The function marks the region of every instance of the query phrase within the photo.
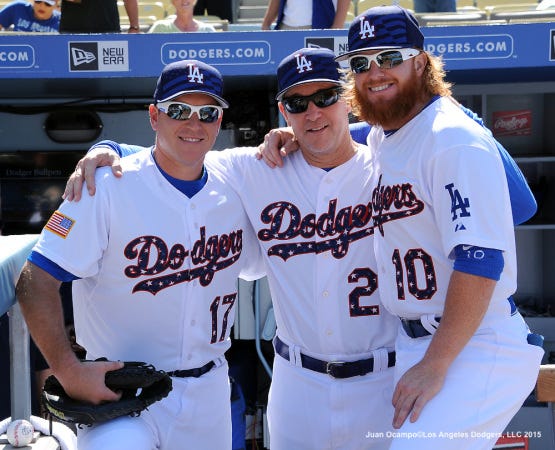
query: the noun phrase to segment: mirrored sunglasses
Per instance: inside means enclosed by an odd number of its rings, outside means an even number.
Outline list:
[[[318,108],[323,108],[328,107],[334,104],[340,99],[341,89],[335,87],[330,89],[321,90],[309,96],[293,96],[281,99],[281,101],[287,111],[294,114],[305,112],[308,108],[308,105],[311,100]]]
[[[403,49],[385,50],[376,54],[371,55],[359,54],[350,57],[348,61],[351,71],[357,74],[365,72],[369,70],[372,62],[373,62],[381,69],[391,69],[399,65],[403,62],[416,56],[420,53],[420,50],[409,48],[401,48]]]
[[[190,119],[194,112],[198,117],[201,122],[210,123],[216,122],[223,113],[223,109],[221,106],[211,105],[191,105],[183,102],[167,101],[158,103],[156,105],[159,110],[167,114],[171,119],[178,120],[186,120]]]

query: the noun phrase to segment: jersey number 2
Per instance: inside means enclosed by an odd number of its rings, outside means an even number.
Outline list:
[[[348,281],[350,283],[359,283],[366,280],[365,285],[359,285],[352,290],[349,294],[349,302],[350,316],[352,317],[376,315],[379,315],[379,305],[367,305],[365,306],[360,304],[361,297],[369,297],[376,291],[378,284],[378,278],[375,272],[368,268],[356,268],[349,274]]]

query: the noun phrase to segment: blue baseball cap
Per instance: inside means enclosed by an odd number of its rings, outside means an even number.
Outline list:
[[[330,82],[341,86],[343,83],[339,65],[335,60],[335,54],[330,49],[318,47],[311,47],[309,48],[302,48],[292,53],[283,59],[280,63],[277,70],[278,92],[276,96],[276,100],[281,101],[286,91],[295,86],[307,83],[321,81]]]
[[[154,99],[156,103],[168,101],[183,94],[192,93],[202,93],[213,97],[224,108],[228,108],[229,104],[226,100],[222,98],[223,90],[223,78],[220,72],[215,68],[199,60],[182,60],[166,65],[158,79],[156,89],[154,93]]]
[[[424,39],[417,20],[411,12],[397,5],[389,5],[370,8],[358,16],[351,22],[348,35],[348,47],[349,51],[337,57],[336,61],[342,61],[357,53],[368,50],[407,48],[423,49]]]

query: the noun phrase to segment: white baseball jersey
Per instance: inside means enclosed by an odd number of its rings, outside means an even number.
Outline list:
[[[74,311],[77,341],[87,349],[87,358],[92,359],[104,356],[112,360],[132,360],[145,361],[160,369],[169,371],[199,367],[224,355],[230,344],[229,333],[234,320],[234,306],[237,299],[237,276],[256,277],[264,275],[258,271],[258,247],[240,200],[208,164],[208,181],[201,191],[189,199],[165,179],[154,162],[151,151],[144,151],[122,159],[124,176],[120,179],[113,178],[108,167],[98,170],[96,177],[98,187],[95,197],[84,194],[80,202],[64,202],[44,229],[35,250],[80,278],[73,283]]]
[[[370,152],[361,145],[358,151],[349,161],[328,171],[309,165],[299,151],[286,158],[283,168],[272,169],[254,157],[255,148],[212,153],[207,157],[220,159],[229,181],[241,197],[261,246],[270,288],[279,338],[289,346],[289,360],[275,355],[267,410],[271,448],[275,450],[388,449],[390,441],[386,431],[391,429],[392,417],[393,368],[387,368],[387,350],[393,350],[399,321],[382,308],[378,292],[378,279],[372,243],[374,230],[371,216],[370,189],[374,178]],[[301,353],[326,361],[353,361],[374,357],[375,372],[343,379],[339,379],[301,367]]]
[[[207,158],[218,158],[226,168],[225,173],[228,180],[241,197],[261,246],[275,311],[278,334],[285,342],[298,345],[308,354],[327,360],[355,360],[374,349],[384,347],[392,349],[398,321],[381,306],[378,291],[378,280],[372,245],[373,228],[370,195],[373,176],[370,153],[364,145],[350,160],[328,172],[308,164],[300,151],[290,155],[281,169],[272,169],[254,157],[254,149],[236,149],[231,151],[211,152]]]
[[[368,141],[376,150],[378,179],[373,189],[372,198],[375,232],[374,241],[380,276],[380,294],[384,303],[391,312],[401,317],[415,319],[423,315],[441,316],[453,267],[452,249],[459,244],[502,250],[505,266],[492,297],[489,308],[480,326],[450,366],[441,389],[425,406],[418,420],[413,423],[407,419],[393,439],[390,450],[427,450],[431,448],[446,450],[490,450],[534,386],[543,352],[541,348],[527,343],[528,327],[519,313],[512,314],[507,298],[515,291],[516,279],[515,245],[510,202],[505,174],[495,144],[482,128],[470,119],[448,99],[438,99],[391,136],[385,137],[381,129],[373,127]],[[421,361],[433,336],[411,338],[400,328],[396,342],[397,360],[395,371],[395,383],[408,370]]]
[[[514,293],[516,286],[516,263],[514,234],[507,182],[497,148],[491,137],[448,99],[443,98],[434,102],[408,123],[389,137],[385,137],[380,127],[373,127],[368,139],[371,147],[378,150],[378,180],[372,191],[375,229],[375,245],[380,277],[380,293],[385,306],[394,314],[405,318],[414,319],[426,314],[441,316],[454,261],[450,252],[459,244],[503,250],[504,269],[493,296],[489,312],[509,312],[510,308],[507,298]]]

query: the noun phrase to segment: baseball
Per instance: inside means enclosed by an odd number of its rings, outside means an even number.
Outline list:
[[[34,434],[34,430],[33,426],[29,421],[25,420],[15,420],[10,423],[7,430],[7,438],[10,444],[14,447],[21,447],[26,446],[31,443]]]

